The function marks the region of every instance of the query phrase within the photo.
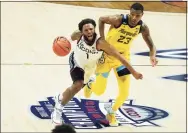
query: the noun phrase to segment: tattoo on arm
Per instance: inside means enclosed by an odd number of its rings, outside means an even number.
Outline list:
[[[155,55],[156,51],[155,46],[152,39],[150,35],[150,33],[149,29],[147,25],[143,24],[142,27],[141,31],[142,35],[143,38],[150,50],[150,55],[153,55],[151,56]]]
[[[101,37],[104,38],[105,38],[105,32],[104,34],[105,24],[110,24],[111,26],[118,25],[116,24],[118,20],[118,16],[117,15],[113,15],[111,16],[104,16],[99,18],[99,32]]]
[[[141,28],[142,31],[141,30],[142,35],[143,38],[150,49],[154,46],[152,39],[150,35],[149,28],[148,29],[147,25],[144,24],[142,27],[142,30]]]

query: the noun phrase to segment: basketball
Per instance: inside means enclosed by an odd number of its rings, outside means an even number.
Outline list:
[[[58,37],[54,40],[53,45],[53,49],[54,53],[58,56],[65,56],[69,54],[71,50],[71,44],[67,38],[62,36],[60,37]]]

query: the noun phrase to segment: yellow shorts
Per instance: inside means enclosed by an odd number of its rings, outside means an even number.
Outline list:
[[[118,60],[115,58],[106,54],[107,53],[103,53],[103,55],[99,61],[97,65],[96,72],[96,74],[102,74],[106,75],[104,74],[108,75],[112,68],[113,70],[114,68],[114,72],[115,70],[119,76],[123,76],[129,74],[130,74],[129,70]],[[130,61],[130,54],[126,54],[122,53],[123,56],[129,61]]]

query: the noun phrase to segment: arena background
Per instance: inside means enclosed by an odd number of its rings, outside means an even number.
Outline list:
[[[50,113],[54,104],[52,96],[62,91],[72,83],[69,74],[68,56],[64,57],[59,57],[54,54],[52,50],[52,43],[54,38],[59,35],[68,36],[77,28],[77,24],[82,18],[91,17],[97,21],[99,16],[120,13],[129,13],[129,7],[133,2],[59,2],[9,2],[1,2],[1,132],[49,132],[53,128],[50,119]],[[105,112],[103,106],[104,102],[115,98],[118,92],[116,80],[112,71],[109,78],[107,89],[104,95],[100,97],[93,95],[89,102],[94,104],[95,112],[86,111],[84,102],[88,102],[88,99],[83,99],[83,90],[71,100],[73,104],[67,106],[66,111],[71,110],[76,111],[72,115],[65,113],[64,118],[67,123],[73,124],[78,132],[186,132],[187,105],[186,107],[187,99],[187,67],[186,22],[186,12],[187,14],[186,2],[162,2],[141,2],[144,6],[146,11],[144,12],[143,21],[147,23],[151,30],[151,34],[158,51],[157,56],[159,60],[158,66],[154,68],[151,67],[148,56],[148,48],[140,35],[134,42],[131,51],[131,62],[136,69],[144,74],[144,79],[140,81],[136,81],[132,76],[129,98],[117,113],[117,116],[121,123],[121,127],[108,127],[108,125],[101,124],[101,120],[104,120],[104,116]],[[75,46],[73,42],[72,47],[72,51]]]

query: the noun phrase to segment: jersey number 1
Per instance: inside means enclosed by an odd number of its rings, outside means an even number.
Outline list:
[[[129,37],[126,38],[126,36],[122,36],[122,34],[119,39],[116,41],[124,44],[128,44],[130,42],[131,38]]]
[[[90,54],[86,53],[87,57],[87,59],[89,59],[89,55]]]

